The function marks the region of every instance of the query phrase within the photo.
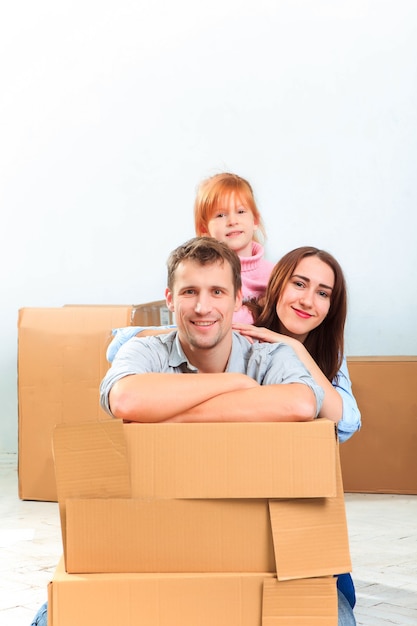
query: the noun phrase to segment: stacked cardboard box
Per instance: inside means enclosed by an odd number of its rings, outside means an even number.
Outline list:
[[[312,423],[190,424],[127,424],[109,420],[78,424],[60,424],[54,431],[55,468],[63,538],[64,556],[49,587],[49,626],[113,625],[182,626],[250,626],[295,624],[328,626],[337,624],[337,598],[334,574],[350,571],[351,567],[335,424],[323,419]]]
[[[154,325],[171,323],[170,315],[164,300],[133,306],[67,306],[56,308],[24,308],[19,311],[18,328],[18,403],[19,425],[19,498],[27,500],[57,501],[51,443],[53,429],[56,424],[103,419],[107,416],[99,407],[99,385],[109,365],[106,359],[106,350],[111,339],[111,329],[131,325]]]

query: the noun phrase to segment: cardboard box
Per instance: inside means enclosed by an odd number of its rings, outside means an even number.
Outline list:
[[[91,307],[27,308],[19,310],[18,331],[18,390],[19,436],[18,470],[19,476],[19,498],[24,499],[57,501],[52,453],[52,433],[56,424],[103,419],[106,415],[99,405],[99,384],[108,367],[105,355],[113,327],[129,325],[132,307]]]
[[[332,577],[279,582],[269,573],[250,574],[243,573],[223,574],[67,574],[62,559],[48,588],[48,626],[91,626],[92,624],[134,626],[141,624],[149,626],[258,626],[269,624],[276,626],[286,626],[291,623],[301,626],[337,626],[337,608],[336,579]]]
[[[340,447],[344,487],[346,492],[417,494],[417,468],[416,464],[417,446],[417,357],[349,357],[348,365],[355,396],[362,414],[362,429]]]
[[[101,422],[57,426],[54,432],[55,464],[66,567],[68,572],[113,572],[246,571],[277,572],[279,579],[328,575],[351,570],[343,493],[334,424],[326,419],[307,423],[177,424],[123,424],[115,419]],[[280,534],[285,536],[286,549],[278,547]]]
[[[69,305],[58,308],[24,308],[19,311],[18,328],[18,402],[19,424],[19,498],[27,500],[57,500],[51,447],[52,431],[56,424],[103,419],[106,415],[99,406],[99,385],[109,365],[106,359],[106,350],[112,337],[111,332],[113,328],[135,325],[155,325],[172,323],[172,317],[163,300],[136,305],[117,306]]]
[[[122,326],[118,326],[112,327],[112,329],[127,326],[158,326],[173,325],[173,315],[168,308],[165,300],[159,300],[140,304],[128,305],[94,305],[68,304],[64,306],[77,307],[84,307],[92,309],[114,307],[124,307],[129,306],[130,310],[130,314],[129,321]]]
[[[131,326],[164,326],[173,324],[173,315],[168,308],[165,300],[160,300],[141,304],[133,305],[130,323]]]

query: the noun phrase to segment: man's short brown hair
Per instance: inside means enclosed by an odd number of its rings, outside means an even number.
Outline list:
[[[168,288],[172,291],[175,278],[175,272],[179,264],[184,261],[190,260],[203,266],[218,263],[224,264],[225,262],[230,265],[232,272],[232,277],[235,296],[242,286],[241,275],[241,266],[239,256],[225,244],[214,238],[208,237],[194,237],[171,252],[167,262],[168,273],[167,282]]]

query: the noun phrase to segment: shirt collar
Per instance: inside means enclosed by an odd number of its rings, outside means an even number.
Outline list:
[[[238,333],[234,331],[232,335],[232,348],[226,368],[225,372],[241,373],[245,373],[248,356],[251,346],[249,341]],[[174,368],[179,368],[184,372],[193,373],[197,373],[198,369],[189,362],[182,348],[179,340],[177,330],[160,337],[162,342],[171,344],[169,355],[169,365]]]

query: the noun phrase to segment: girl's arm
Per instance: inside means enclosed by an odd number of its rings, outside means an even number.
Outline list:
[[[337,423],[342,419],[343,413],[343,401],[341,396],[323,373],[302,343],[291,337],[271,331],[265,328],[241,324],[233,324],[233,329],[246,337],[269,343],[284,343],[292,347],[296,354],[306,367],[318,385],[325,391],[323,403],[318,417],[327,418]]]
[[[108,347],[106,353],[107,362],[112,363],[120,347],[127,341],[133,337],[137,336],[142,337],[169,333],[173,329],[177,326],[127,326],[129,327],[117,328],[112,331],[113,338]]]

